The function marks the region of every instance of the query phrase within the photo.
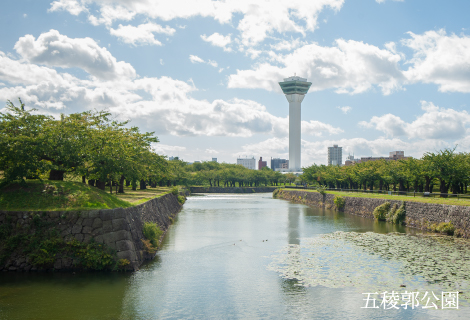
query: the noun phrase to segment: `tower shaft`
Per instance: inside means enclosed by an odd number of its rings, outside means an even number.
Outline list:
[[[301,103],[304,99],[304,95],[300,94],[287,94],[286,97],[289,103],[289,171],[301,171]]]

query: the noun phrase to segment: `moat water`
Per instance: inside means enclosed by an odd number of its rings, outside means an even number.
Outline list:
[[[415,231],[350,215],[275,199],[269,194],[240,195],[236,194],[209,194],[189,197],[178,217],[168,231],[161,249],[154,260],[143,265],[139,271],[132,273],[0,273],[0,319],[266,319],[470,319],[470,307],[460,300],[459,309],[442,309],[441,303],[435,300],[438,310],[423,307],[426,299],[422,300],[424,292],[433,290],[435,295],[441,297],[435,282],[431,287],[419,272],[408,277],[404,276],[401,260],[364,250],[349,238],[369,232],[374,242],[381,241],[382,234],[394,232],[414,234]],[[381,304],[382,300],[376,297],[376,308],[371,308],[373,295],[367,303],[365,293],[383,289],[403,294],[407,290],[422,290],[421,305],[406,309],[400,304]],[[321,238],[343,230],[338,239]],[[457,290],[465,290],[465,278]]]

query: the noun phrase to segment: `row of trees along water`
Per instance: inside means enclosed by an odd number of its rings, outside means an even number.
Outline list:
[[[34,179],[64,180],[64,175],[77,177],[81,177],[82,181],[104,190],[106,185],[118,187],[118,192],[124,192],[124,185],[142,189],[149,185],[153,187],[167,185],[254,186],[291,182],[295,181],[295,176],[271,171],[267,168],[259,171],[249,170],[240,165],[211,162],[195,163],[191,165],[177,159],[170,161],[152,151],[152,144],[159,141],[152,133],[140,133],[137,127],[127,127],[128,122],[121,122],[114,120],[111,114],[105,111],[89,111],[66,115],[62,114],[59,119],[36,113],[35,109],[26,110],[20,99],[20,106],[16,106],[8,100],[5,113],[0,113],[0,173],[6,181]]]
[[[409,158],[405,160],[389,161],[384,160],[363,162],[348,166],[333,166],[315,165],[304,168],[303,179],[310,183],[317,183],[332,188],[382,190],[404,191],[427,192],[436,192],[438,187],[440,193],[446,194],[450,191],[455,194],[462,194],[467,192],[467,186],[470,180],[470,153],[456,153],[455,148],[442,150],[437,152],[428,152],[420,159]]]

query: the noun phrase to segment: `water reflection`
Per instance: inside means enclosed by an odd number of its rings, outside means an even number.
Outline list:
[[[300,241],[299,236],[300,238],[299,229],[299,221],[301,213],[300,212],[300,207],[295,205],[293,205],[288,207],[288,224],[287,228],[288,238],[288,244],[300,244]]]

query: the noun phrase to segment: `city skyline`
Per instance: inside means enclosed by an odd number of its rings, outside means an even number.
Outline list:
[[[214,158],[221,162],[234,163],[238,154],[288,159],[288,107],[278,82],[295,74],[311,81],[312,85],[302,104],[302,167],[327,163],[327,147],[337,144],[343,147],[343,153],[377,157],[394,150],[405,150],[409,156],[420,158],[424,152],[456,147],[456,151],[470,151],[470,120],[468,100],[470,89],[470,24],[465,14],[470,8],[469,1],[318,0],[307,4],[303,1],[236,1],[214,2],[210,1],[172,2],[113,0],[106,1],[90,0],[24,0],[5,3],[0,38],[0,112],[5,112],[4,105],[8,99],[17,104],[18,96],[30,107],[54,116],[93,109],[108,110],[119,120],[131,120],[130,124],[148,132],[154,131],[160,141],[154,148],[160,154],[179,157],[189,162]]]

